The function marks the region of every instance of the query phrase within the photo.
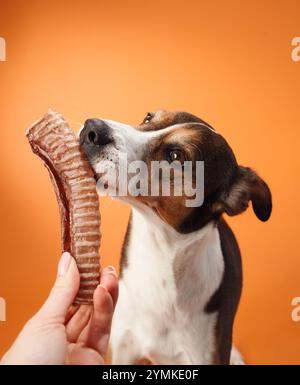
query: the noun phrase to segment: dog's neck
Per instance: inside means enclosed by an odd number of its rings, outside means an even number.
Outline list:
[[[148,208],[142,210],[139,208],[132,208],[132,229],[134,227],[133,236],[143,238],[156,243],[159,247],[164,249],[169,252],[173,250],[184,249],[190,247],[195,243],[199,244],[200,243],[204,244],[213,230],[214,224],[212,221],[199,230],[186,234],[182,234],[178,232],[171,226],[158,217],[153,211]]]
[[[193,295],[201,308],[206,305],[202,301],[206,302],[218,287],[224,271],[224,263],[220,249],[219,234],[215,225],[212,221],[201,229],[189,234],[181,234],[150,212],[133,208],[130,234],[128,239],[127,258],[127,265],[125,275],[140,277],[140,287],[149,280],[149,284],[158,291],[162,289],[162,282],[166,282],[163,291],[169,288],[172,293],[172,301],[185,303],[188,295],[191,302]],[[145,297],[148,294],[144,292]]]
[[[127,245],[120,284],[121,302],[125,304],[115,322],[116,326],[120,320],[125,323],[124,317],[128,317],[129,329],[133,321],[125,314],[130,307],[133,313],[139,315],[139,322],[132,333],[137,336],[144,336],[141,340],[137,337],[137,343],[142,355],[149,355],[154,362],[209,363],[213,362],[213,356],[215,337],[216,313],[208,314],[205,310],[210,299],[219,287],[224,273],[224,263],[220,246],[218,229],[213,222],[190,234],[180,234],[146,210],[141,210],[133,208],[129,234],[125,245]],[[166,330],[173,331],[169,336],[164,335]],[[166,356],[162,357],[162,351]]]

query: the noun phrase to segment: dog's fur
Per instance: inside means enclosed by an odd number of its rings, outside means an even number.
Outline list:
[[[185,196],[142,196],[134,197],[129,195],[122,198],[133,207],[123,247],[121,262],[120,294],[113,322],[111,341],[114,364],[148,363],[163,364],[229,364],[232,347],[232,328],[242,288],[242,273],[240,253],[235,237],[221,214],[236,215],[246,210],[250,201],[257,217],[264,222],[270,217],[272,205],[270,190],[266,184],[253,170],[238,165],[231,149],[225,139],[204,121],[188,113],[160,111],[147,115],[141,125],[134,127],[106,120],[88,119],[80,134],[82,147],[91,163],[100,186],[107,183],[107,172],[103,172],[103,164],[108,172],[111,164],[120,162],[120,154],[126,154],[128,161],[143,160],[148,164],[153,160],[163,160],[174,155],[193,161],[203,160],[205,172],[204,187],[204,203],[199,207],[188,207],[184,204]],[[240,363],[239,355],[233,350],[233,363]]]

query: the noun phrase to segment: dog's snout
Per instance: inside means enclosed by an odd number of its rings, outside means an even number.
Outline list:
[[[100,146],[104,146],[108,144],[113,142],[113,138],[111,133],[110,128],[103,120],[97,119],[89,119],[86,120],[83,128],[80,134],[80,143],[83,144],[93,145]]]

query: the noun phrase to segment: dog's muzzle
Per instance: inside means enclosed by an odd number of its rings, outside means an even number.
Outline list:
[[[114,144],[114,140],[112,135],[111,128],[103,120],[97,119],[89,119],[85,121],[83,129],[81,130],[79,138],[81,147],[87,156],[88,160],[92,160],[96,157],[98,157],[104,148],[110,144]]]
[[[111,134],[111,130],[109,126],[102,120],[98,119],[89,119],[86,120],[83,128],[80,134],[80,144],[90,146],[105,146],[113,142],[113,138]]]

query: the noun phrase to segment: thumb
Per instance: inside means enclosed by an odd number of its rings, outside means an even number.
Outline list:
[[[68,252],[64,252],[61,257],[58,267],[58,273],[56,281],[52,289],[48,298],[40,310],[37,315],[44,318],[53,318],[57,321],[63,323],[65,322],[65,318],[69,307],[70,307],[74,300],[79,288],[80,280],[79,272],[74,259]]]

